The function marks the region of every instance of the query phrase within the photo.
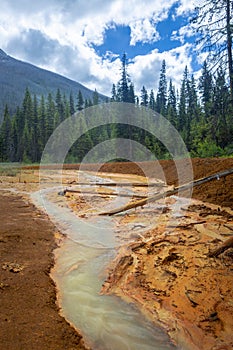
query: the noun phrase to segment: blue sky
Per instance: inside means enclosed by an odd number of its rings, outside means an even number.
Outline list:
[[[189,19],[195,6],[199,0],[140,0],[88,0],[42,0],[38,2],[32,2],[28,0],[1,0],[0,27],[0,47],[9,54],[17,58],[66,76],[102,93],[110,95],[112,84],[119,80],[122,53],[126,52],[129,62],[128,71],[135,86],[135,90],[139,94],[143,85],[149,90],[157,88],[162,60],[165,59],[167,66],[167,77],[172,79],[178,89],[186,64],[190,72],[198,76],[201,66],[202,57],[197,58],[195,51],[195,39],[190,30]]]
[[[175,48],[179,46],[179,41],[172,39],[173,32],[178,30],[189,23],[189,17],[185,16],[176,16],[175,20],[172,18],[178,7],[177,3],[171,7],[171,8],[166,19],[158,23],[156,27],[160,37],[154,42],[140,42],[140,41],[133,45],[130,45],[131,37],[131,31],[130,26],[117,25],[113,25],[113,27],[105,31],[104,38],[104,42],[100,45],[94,45],[95,50],[102,56],[104,56],[108,50],[118,55],[122,55],[122,52],[126,52],[129,59],[133,59],[136,55],[145,55],[149,54],[152,49],[157,49],[162,52]],[[189,42],[193,41],[193,37],[188,39]]]

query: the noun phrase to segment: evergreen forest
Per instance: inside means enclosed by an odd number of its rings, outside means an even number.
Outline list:
[[[233,155],[233,124],[231,95],[224,70],[219,66],[216,74],[212,75],[205,61],[200,79],[196,81],[193,75],[189,74],[187,66],[184,71],[180,90],[176,91],[172,80],[167,81],[166,72],[166,61],[162,62],[157,93],[153,90],[147,91],[146,86],[142,86],[140,96],[135,96],[134,85],[127,72],[127,58],[125,53],[122,58],[121,78],[117,84],[113,84],[111,97],[107,102],[121,102],[132,103],[139,107],[147,108],[157,112],[169,120],[171,124],[175,127],[182,137],[191,156],[196,157],[229,156]],[[33,96],[27,88],[23,102],[14,115],[10,115],[6,105],[3,120],[0,130],[0,161],[5,162],[40,162],[41,156],[48,139],[58,125],[75,113],[100,103],[97,90],[93,94],[93,98],[85,101],[80,90],[77,95],[62,96],[59,88],[54,99],[51,93],[46,96]],[[72,146],[67,157],[68,162],[80,162],[88,151],[97,144],[112,137],[130,137],[123,131],[122,126],[113,125],[108,128],[104,127],[89,131],[88,135],[84,135]],[[133,138],[143,144],[153,153],[157,159],[169,158],[169,153],[162,144],[148,133],[135,129],[133,133]]]

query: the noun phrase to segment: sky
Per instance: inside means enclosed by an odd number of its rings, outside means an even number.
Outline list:
[[[128,72],[135,87],[136,92],[140,97],[140,91],[144,85],[148,91],[157,89],[162,62],[165,58],[167,79],[171,78],[176,87],[179,88],[186,64],[189,72],[197,76],[201,68],[202,58],[195,53],[195,39],[190,30],[189,19],[198,0],[64,0],[42,0],[38,1],[24,0],[0,0],[1,5],[0,20],[0,48],[10,55],[16,58],[63,75],[105,95],[111,96],[112,84],[118,82],[120,78],[121,59],[124,51],[128,59]]]

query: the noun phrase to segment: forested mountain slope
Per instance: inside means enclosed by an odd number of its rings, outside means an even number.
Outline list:
[[[60,89],[61,94],[66,94],[68,97],[71,91],[75,97],[80,90],[85,99],[90,99],[93,95],[93,91],[79,83],[49,71],[37,67],[28,63],[16,59],[8,55],[2,50],[0,48],[0,123],[3,118],[3,114],[6,104],[7,104],[10,113],[14,113],[16,108],[21,105],[24,97],[26,88],[28,88],[32,94],[36,94],[39,98],[42,94],[46,96],[51,93],[55,96],[57,90]],[[105,99],[104,96],[99,95],[100,99]]]

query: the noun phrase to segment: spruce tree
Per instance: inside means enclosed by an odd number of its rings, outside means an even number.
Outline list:
[[[78,93],[77,102],[77,110],[80,111],[84,109],[84,100],[82,94],[82,93],[79,89]]]
[[[213,94],[213,81],[212,76],[208,67],[207,61],[204,61],[203,67],[202,70],[202,74],[199,80],[199,89],[201,100],[201,102],[203,109],[205,120],[209,119],[211,107]]]
[[[70,113],[71,116],[75,113],[74,100],[72,92],[71,91],[69,98]]]
[[[156,99],[156,111],[164,116],[166,116],[166,112],[167,96],[167,87],[166,68],[166,63],[164,59],[162,62],[162,67],[161,67],[159,83],[158,87],[158,91]]]
[[[227,121],[231,111],[230,106],[230,94],[227,86],[225,73],[221,66],[218,70],[214,85],[213,100],[211,115],[210,120],[210,129],[212,137],[216,144],[222,148],[226,147],[228,143],[232,141],[232,135],[229,133],[231,128],[230,124]]]
[[[6,104],[4,112],[4,116],[0,131],[1,135],[1,155],[2,161],[6,161],[4,162],[10,161],[12,149],[11,129],[11,121],[9,113],[8,107]]]
[[[38,118],[38,104],[36,95],[34,95],[33,102],[33,112],[32,117],[30,122],[31,126],[30,129],[30,133],[31,139],[30,137],[31,156],[31,161],[34,162],[38,162],[40,158],[39,142],[39,137]]]
[[[168,92],[167,111],[167,118],[173,125],[173,126],[177,128],[177,102],[176,98],[175,87],[174,87],[171,79],[170,78]]]
[[[132,82],[131,82],[129,86],[128,93],[128,101],[129,103],[133,103],[134,105],[135,101],[135,97],[134,86]]]
[[[46,114],[45,121],[46,135],[46,139],[48,139],[52,133],[55,127],[55,113],[56,109],[54,101],[51,93],[49,93],[47,98],[45,116]]]
[[[213,69],[215,70],[221,67],[228,71],[228,78],[230,83],[231,101],[233,105],[233,69],[232,46],[232,22],[233,8],[232,0],[213,0],[201,2],[196,8],[196,13],[192,20],[192,27],[197,34],[197,43],[199,52],[208,52],[208,61]]]
[[[130,81],[129,76],[127,72],[127,60],[126,53],[124,53],[121,60],[122,64],[121,69],[121,78],[118,85],[118,89],[119,101],[122,102],[129,102],[129,87]]]
[[[44,95],[42,95],[40,101],[38,109],[38,115],[39,133],[39,143],[40,153],[41,155],[44,148],[48,138],[49,137],[47,129],[46,113],[45,106],[45,102]]]
[[[154,93],[153,89],[151,89],[149,99],[149,108],[153,110],[157,109],[156,108],[156,104],[155,100]]]
[[[99,95],[96,89],[95,90],[93,93],[93,105],[98,105],[99,103]]]
[[[148,99],[149,99],[147,91],[144,85],[141,90],[141,105],[145,107],[148,107],[148,103],[149,103]]]
[[[64,112],[64,106],[61,93],[59,88],[58,87],[55,99],[56,111],[56,125],[58,125],[65,119]]]
[[[117,102],[117,98],[116,85],[114,84],[112,85],[111,100],[109,101],[113,102]]]

